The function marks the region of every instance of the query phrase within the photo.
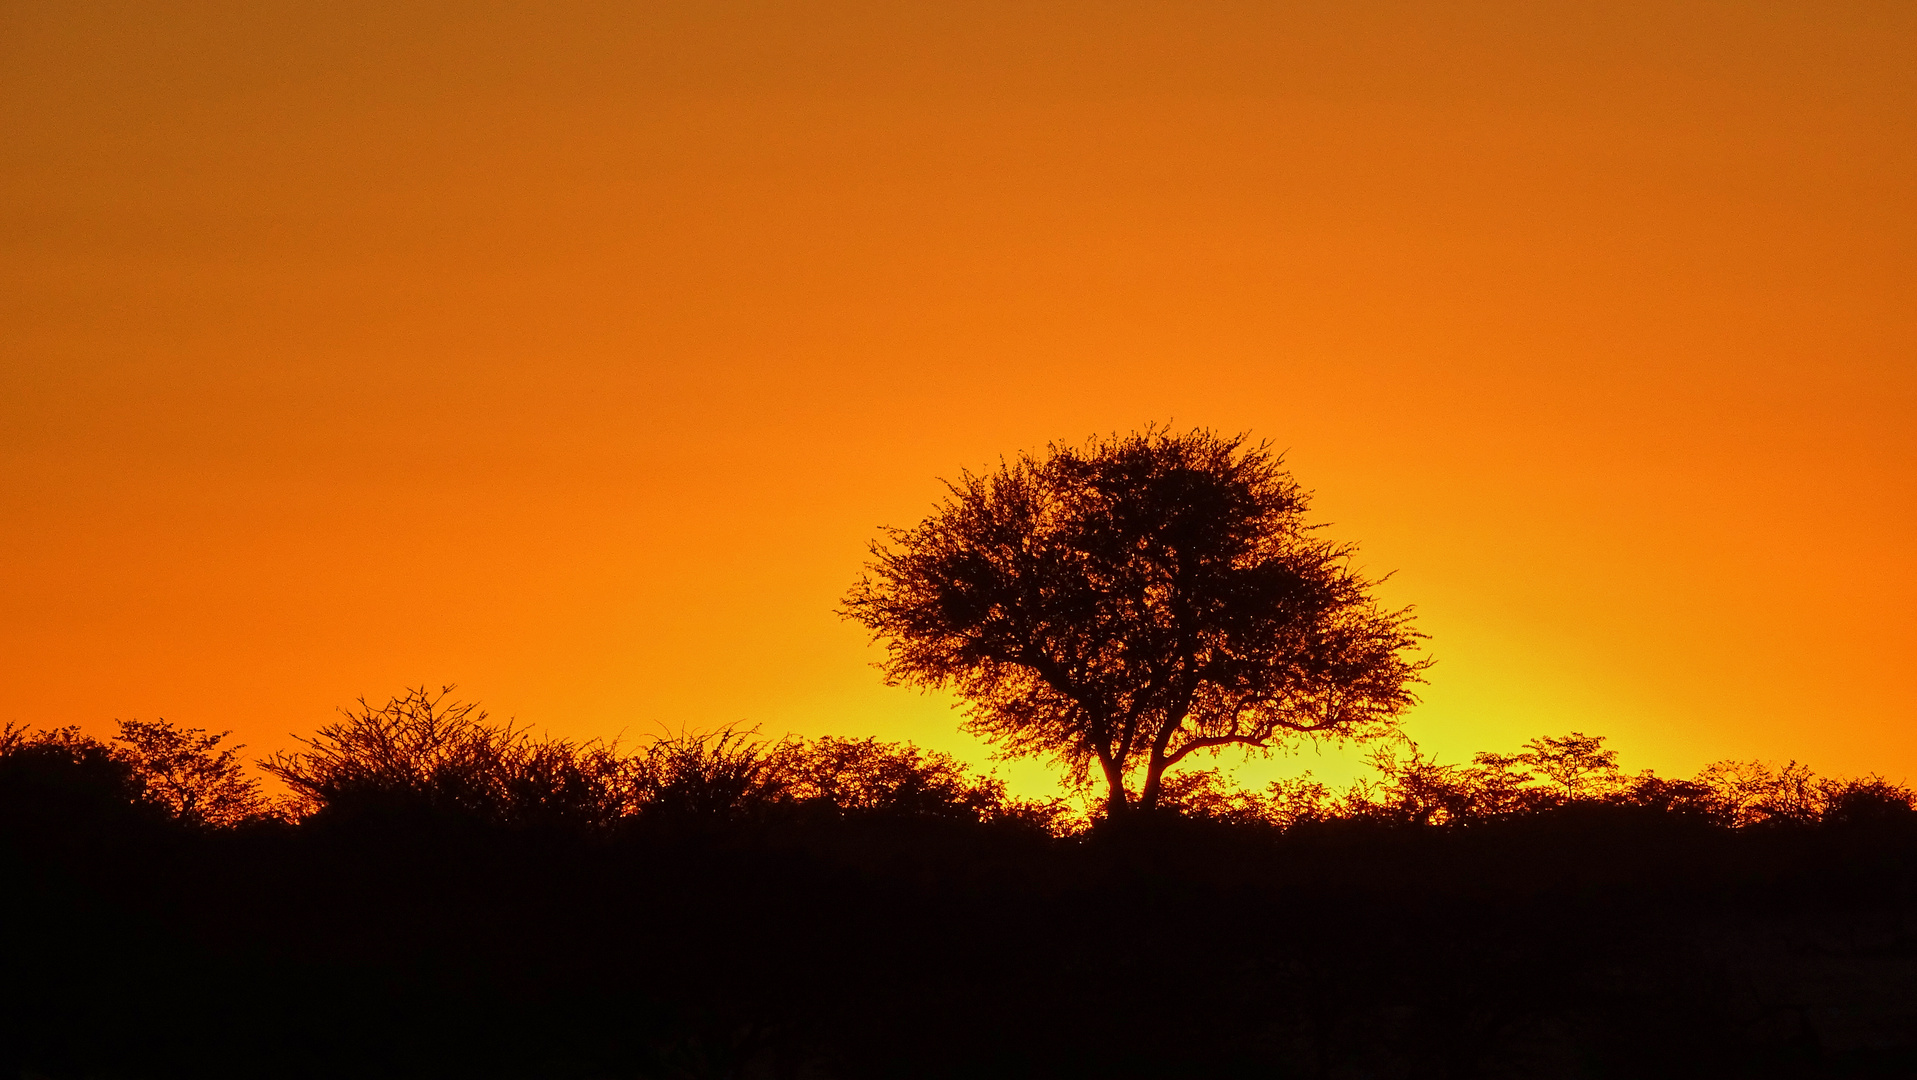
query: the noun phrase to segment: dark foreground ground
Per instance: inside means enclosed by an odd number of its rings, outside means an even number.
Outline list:
[[[1910,816],[1732,830],[1640,808],[1591,805],[1454,829],[1344,821],[1277,830],[1179,820],[1061,840],[1020,825],[804,815],[734,824],[647,821],[594,837],[392,816],[193,831],[161,823],[15,822],[0,853],[0,1076],[138,1077],[1848,1077],[1917,1075],[1917,827]]]

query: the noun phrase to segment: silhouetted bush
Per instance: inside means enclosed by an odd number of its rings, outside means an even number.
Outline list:
[[[785,800],[778,747],[754,738],[751,732],[729,729],[709,734],[683,734],[654,740],[627,762],[632,785],[631,810],[662,818],[715,821],[734,820],[758,814]]]
[[[12,835],[66,834],[75,830],[115,828],[133,820],[153,818],[164,811],[152,797],[135,761],[73,727],[36,731],[11,724],[0,730],[0,819]]]
[[[18,821],[34,820],[67,828],[168,818],[177,823],[197,827],[227,827],[270,815],[274,809],[236,752],[242,747],[220,745],[228,733],[215,735],[163,721],[120,721],[118,734],[108,743],[83,734],[75,726],[41,731],[10,724],[0,732],[0,817]]]
[[[763,740],[740,728],[658,737],[627,753],[612,745],[540,738],[510,724],[494,724],[477,705],[452,700],[450,686],[437,692],[416,688],[376,708],[363,701],[304,742],[304,749],[275,755],[262,766],[296,792],[293,816],[312,819],[406,815],[504,825],[599,829],[630,819],[718,822],[750,820],[795,811],[972,822],[1013,821],[1049,831],[1065,818],[1062,803],[1013,801],[997,779],[974,776],[951,757],[874,739]]]
[[[434,693],[420,686],[375,709],[362,698],[355,709],[342,710],[343,719],[323,727],[298,750],[276,754],[262,766],[296,793],[295,815],[333,819],[400,815],[521,826],[603,827],[620,818],[630,802],[627,765],[607,746],[538,738],[510,724],[492,725],[477,704],[450,700],[451,686]]]
[[[975,777],[950,756],[923,752],[909,745],[886,744],[872,738],[856,739],[828,737],[809,742],[793,741],[781,745],[774,753],[776,780],[783,798],[805,804],[819,804],[850,813],[869,813],[975,821],[989,820],[1007,804],[1003,783]]]

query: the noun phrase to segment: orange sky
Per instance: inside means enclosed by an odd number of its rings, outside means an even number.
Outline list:
[[[1610,734],[1628,766],[1686,773],[1717,757],[1797,757],[1822,770],[1917,777],[1911,686],[1917,627],[1917,8],[1905,3],[1437,4],[988,3],[529,5],[335,3],[0,5],[0,720],[107,728],[116,716],[234,729],[258,751],[280,747],[354,697],[449,681],[501,714],[576,736],[754,722],[771,732],[872,733],[977,755],[944,700],[881,687],[862,633],[831,614],[878,525],[916,523],[950,474],[1044,442],[1162,422],[1251,431],[1280,445],[1336,537],[1357,541],[1395,603],[1417,603],[1438,664],[1409,730],[1448,757],[1574,728]]]

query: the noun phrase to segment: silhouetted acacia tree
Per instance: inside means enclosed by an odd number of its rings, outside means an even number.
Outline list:
[[[870,629],[889,649],[884,669],[890,682],[954,688],[969,701],[968,726],[1009,753],[1053,755],[1082,782],[1095,764],[1108,787],[1108,815],[1133,806],[1128,779],[1142,778],[1135,805],[1149,810],[1160,802],[1165,772],[1195,752],[1237,745],[1261,749],[1290,734],[1357,738],[1382,732],[1413,699],[1410,689],[1427,662],[1411,655],[1418,639],[1408,612],[1383,609],[1350,563],[1353,548],[1321,539],[1305,518],[1308,496],[1266,446],[1201,430],[1179,435],[1154,429],[1074,447],[1054,445],[1043,458],[1025,455],[987,475],[962,474],[933,515],[913,529],[888,529],[842,612]]]
[[[1623,786],[1624,780],[1616,765],[1617,752],[1603,748],[1604,737],[1573,732],[1565,736],[1545,736],[1525,742],[1523,752],[1512,759],[1549,784],[1549,792],[1559,800],[1570,801],[1599,797],[1616,792]]]

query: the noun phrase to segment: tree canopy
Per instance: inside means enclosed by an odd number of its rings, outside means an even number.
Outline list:
[[[889,528],[844,603],[843,614],[865,625],[888,648],[883,668],[890,682],[954,689],[969,702],[968,726],[1010,755],[1051,755],[1084,782],[1095,766],[1107,784],[1109,814],[1158,805],[1166,772],[1194,753],[1231,746],[1267,749],[1288,736],[1361,737],[1385,732],[1409,704],[1424,666],[1410,612],[1381,607],[1370,581],[1352,566],[1353,547],[1324,539],[1306,517],[1309,499],[1268,446],[1199,429],[1182,434],[1152,429],[1022,456],[986,474],[963,473],[931,516],[912,529]]]

